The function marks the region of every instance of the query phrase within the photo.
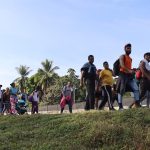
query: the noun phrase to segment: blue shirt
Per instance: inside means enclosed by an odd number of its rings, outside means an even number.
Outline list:
[[[11,87],[10,90],[10,94],[12,94],[17,95],[18,91],[18,89],[14,87],[15,88]]]

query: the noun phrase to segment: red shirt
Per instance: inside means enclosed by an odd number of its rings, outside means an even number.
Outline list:
[[[124,55],[124,66],[129,69],[131,69],[132,65],[132,58],[131,60],[130,56],[126,55]],[[120,67],[120,72],[125,72],[126,73],[125,69],[122,67]]]

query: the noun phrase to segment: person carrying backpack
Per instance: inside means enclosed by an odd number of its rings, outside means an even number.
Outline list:
[[[86,99],[85,110],[87,110],[94,109],[95,99],[95,89],[96,73],[96,68],[94,64],[93,65],[94,61],[94,57],[93,55],[89,55],[88,58],[88,62],[84,64],[82,68],[81,67],[81,72],[80,87],[82,88],[85,83],[86,89]]]
[[[119,80],[118,80],[119,82],[117,88],[118,86],[118,101],[119,109],[121,110],[123,109],[122,98],[126,90],[127,86],[131,89],[134,94],[134,103],[133,101],[132,105],[135,104],[135,107],[140,107],[139,93],[139,89],[134,77],[135,72],[132,68],[132,58],[130,57],[131,51],[131,44],[129,43],[124,46],[125,54],[120,56],[119,60],[120,66]]]

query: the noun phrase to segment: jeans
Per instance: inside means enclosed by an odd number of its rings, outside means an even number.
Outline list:
[[[122,103],[122,98],[124,93],[126,92],[126,88],[129,87],[134,94],[134,97],[135,101],[139,101],[139,89],[137,84],[134,78],[130,75],[123,73],[122,72],[119,76],[120,82],[120,89],[118,95],[118,103]]]

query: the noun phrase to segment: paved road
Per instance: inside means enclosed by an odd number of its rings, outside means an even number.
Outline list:
[[[51,114],[56,114],[60,113],[60,108],[59,104],[57,105],[52,105],[40,106],[39,108],[39,112],[42,114],[48,114],[46,113]],[[81,102],[79,103],[75,103],[73,106],[73,113],[79,112],[83,112],[84,110],[84,108],[85,102]],[[124,98],[123,101],[124,108],[127,109],[129,105],[133,102],[133,98]],[[66,105],[64,112],[64,113],[68,113],[69,112],[68,110],[68,106]],[[114,106],[117,110],[118,108],[118,106],[116,102],[115,101]],[[146,104],[146,101],[145,101],[141,104],[144,105]],[[28,112],[30,112],[31,108],[28,108]],[[106,109],[108,109],[107,105],[106,104]],[[100,104],[100,101],[99,102]]]

